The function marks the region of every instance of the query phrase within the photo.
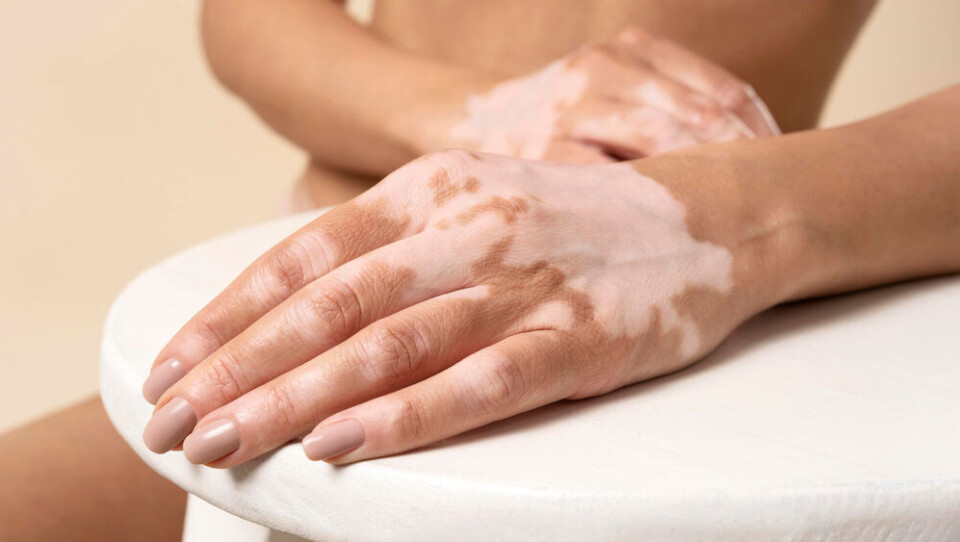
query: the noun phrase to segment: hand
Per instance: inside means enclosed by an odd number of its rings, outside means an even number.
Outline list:
[[[692,175],[688,184],[653,167],[661,183],[644,174],[656,161],[578,166],[448,150],[410,163],[352,201],[330,211],[265,253],[178,332],[159,355],[143,392],[158,408],[143,434],[147,446],[157,452],[168,451],[186,437],[183,446],[188,460],[222,468],[244,462],[312,431],[302,442],[309,458],[345,463],[409,450],[560,399],[589,397],[687,366],[715,347],[740,321],[778,301],[770,270],[775,253],[760,242],[770,226],[738,223],[739,217],[763,214],[743,211],[741,193],[728,200],[729,186],[712,191]]]
[[[778,134],[779,130],[773,118],[749,85],[707,60],[671,42],[653,37],[639,28],[628,29],[610,43],[590,44],[532,74],[500,83],[486,93],[465,98],[458,94],[438,102],[461,113],[441,115],[459,119],[452,124],[436,123],[441,132],[422,147],[424,152],[446,146],[458,147],[519,157],[574,163],[600,163],[648,156],[704,142],[735,140]]]

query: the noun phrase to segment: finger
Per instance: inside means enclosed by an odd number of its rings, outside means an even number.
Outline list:
[[[624,159],[639,158],[697,144],[701,142],[689,129],[667,112],[652,106],[631,107],[604,101],[593,101],[581,105],[580,114],[564,119],[560,128],[569,138],[602,148],[608,154]]]
[[[337,411],[414,383],[432,375],[467,355],[497,341],[510,332],[501,313],[489,310],[490,304],[483,302],[483,288],[470,288],[435,298],[378,321],[349,340],[310,362],[274,380],[216,411],[200,422],[196,432],[185,440],[184,449],[189,460],[221,467],[231,466],[255,457],[306,433],[320,420]],[[229,426],[232,440],[222,436],[224,426]]]
[[[372,249],[402,237],[409,226],[405,221],[387,218],[382,204],[351,202],[334,209],[285,239],[257,259],[221,293],[191,318],[161,351],[154,365],[157,369],[144,384],[144,397],[151,402],[156,401],[175,375],[167,375],[169,365],[175,364],[180,377],[211,353],[241,332],[261,316],[305,285],[340,265]],[[361,234],[372,221],[376,223],[367,236]]]
[[[705,142],[751,139],[756,137],[756,133],[738,117],[702,94],[659,74],[653,74],[645,83],[632,88],[632,96],[622,98],[632,103],[647,104],[667,112],[677,119],[692,133],[701,140]]]
[[[542,330],[514,335],[472,355],[439,374],[413,385],[348,409],[326,419],[303,440],[304,451],[310,459],[340,464],[393,454],[417,448],[480,426],[524,412],[569,396],[575,387],[567,335],[551,330]]]
[[[781,132],[769,110],[751,87],[719,66],[670,41],[658,38],[646,31],[635,27],[621,33],[616,40],[625,54],[629,54],[636,60],[647,64],[668,77],[672,78],[694,90],[705,94],[736,115],[758,136],[777,135]]]
[[[613,97],[617,100],[641,106],[652,106],[669,114],[702,142],[730,141],[744,139],[752,139],[756,137],[755,132],[738,117],[715,102],[692,90],[661,75],[657,74],[648,78],[643,84],[624,90],[620,93],[632,93],[632,95]]]
[[[341,343],[369,324],[420,302],[467,286],[470,271],[468,262],[461,259],[451,260],[442,256],[459,247],[458,236],[436,229],[428,231],[383,247],[338,268],[303,288],[204,360],[163,394],[157,404],[159,410],[174,397],[186,399],[196,416],[200,417]],[[395,262],[416,262],[418,271]]]
[[[651,106],[667,113],[684,126],[702,142],[720,141],[728,141],[755,137],[755,133],[737,117],[710,98],[649,67],[644,63],[630,62],[628,54],[621,52],[609,61],[616,68],[608,68],[609,74],[618,84],[604,85],[604,96],[617,103],[631,104],[638,107]]]
[[[557,139],[551,141],[547,147],[541,159],[545,161],[551,161],[572,164],[599,164],[615,162],[616,160],[602,151],[599,147],[576,141],[563,139]]]
[[[401,189],[437,173],[437,165],[429,160],[420,160],[407,165],[390,175],[375,188],[328,212],[283,240],[258,258],[225,289],[186,323],[158,354],[150,376],[143,386],[144,397],[154,404],[165,390],[206,357],[225,344],[282,301],[320,276],[374,249],[415,233],[421,229],[429,214],[429,207],[415,205],[419,200]],[[405,201],[411,203],[401,209],[395,201]]]

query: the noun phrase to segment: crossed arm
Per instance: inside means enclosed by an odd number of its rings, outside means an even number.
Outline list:
[[[879,117],[836,129],[696,146],[632,162],[594,165],[568,165],[449,150],[421,158],[395,171],[371,190],[310,223],[259,258],[174,336],[158,357],[143,391],[158,409],[143,433],[148,447],[160,453],[182,444],[189,460],[217,467],[231,467],[301,436],[307,457],[345,463],[401,452],[556,400],[589,397],[682,368],[703,357],[745,319],[781,302],[960,270],[960,87],[953,87]]]
[[[751,138],[779,133],[778,126],[749,86],[721,66],[678,45],[635,28],[602,42],[585,44],[543,68],[510,76],[411,53],[386,43],[351,20],[340,6],[327,0],[297,0],[281,2],[207,0],[202,13],[203,42],[212,70],[226,86],[247,102],[264,121],[324,166],[347,172],[379,178],[421,154],[450,147],[573,163],[601,163],[623,158],[637,158],[705,142]]]

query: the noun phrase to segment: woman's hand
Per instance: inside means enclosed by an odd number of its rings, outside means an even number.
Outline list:
[[[148,448],[160,453],[182,442],[188,460],[223,468],[241,463],[306,434],[302,444],[309,458],[344,463],[401,452],[561,399],[589,397],[685,367],[709,352],[742,320],[780,300],[774,250],[765,250],[775,228],[763,222],[740,223],[766,214],[742,211],[741,194],[727,183],[703,183],[676,173],[684,169],[683,159],[663,157],[673,167],[662,169],[654,159],[634,163],[576,166],[446,150],[411,162],[354,200],[327,213],[265,253],[182,328],[160,354],[143,392],[158,408],[143,434]]]
[[[448,146],[528,158],[574,163],[600,163],[648,156],[704,142],[723,141],[778,134],[780,129],[750,86],[715,64],[671,42],[653,37],[640,28],[631,28],[609,43],[590,44],[532,74],[497,84],[489,91],[464,98],[459,92],[440,100],[432,113],[413,110],[420,120],[411,122],[417,129],[437,133],[426,136],[420,150],[425,152]],[[424,121],[423,116],[449,119],[439,122]]]

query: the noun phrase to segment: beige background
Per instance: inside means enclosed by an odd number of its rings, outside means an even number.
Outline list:
[[[143,2],[0,0],[0,431],[96,392],[99,330],[111,300],[136,273],[166,255],[211,236],[270,217],[279,198],[300,167],[300,154],[266,130],[245,108],[218,88],[203,66],[196,29],[196,4],[182,0]],[[956,0],[883,0],[846,65],[827,108],[824,124],[831,125],[861,118],[960,80],[960,3]]]

